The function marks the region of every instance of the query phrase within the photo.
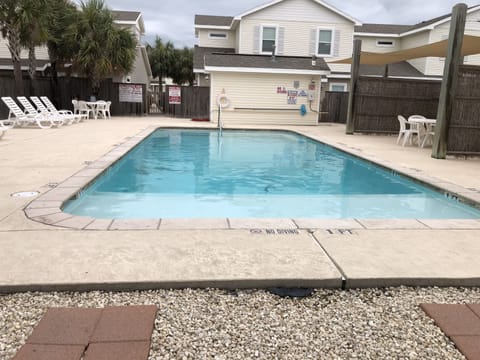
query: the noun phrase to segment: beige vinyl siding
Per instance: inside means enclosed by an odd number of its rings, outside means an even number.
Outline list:
[[[400,38],[376,37],[369,37],[355,36],[355,38],[362,41],[362,51],[371,52],[382,53],[386,53],[401,50],[401,42]],[[392,41],[395,45],[391,47],[387,46],[377,46],[377,41]]]
[[[311,56],[310,50],[311,36],[311,31],[320,28],[331,29],[339,32],[340,37],[338,43],[334,46],[339,46],[337,59],[351,56],[354,25],[352,22],[345,18],[310,0],[288,0],[272,6],[252,14],[243,18],[241,22],[241,29],[242,33],[239,46],[239,52],[249,54],[255,53],[255,49],[259,44],[254,44],[255,33],[255,29],[264,25],[273,25],[284,29],[283,53],[278,55],[295,56]],[[331,57],[328,59],[335,59]]]
[[[408,36],[402,38],[401,45],[402,50],[418,47],[429,43],[430,37],[430,31],[424,31],[419,33]],[[421,58],[417,59],[413,59],[408,61],[414,67],[421,72],[425,74],[426,68],[426,58]]]
[[[467,17],[465,32],[466,35],[479,36],[480,38],[480,11],[476,11],[476,12],[468,14]],[[427,75],[443,75],[445,58],[431,57],[426,60]],[[448,22],[440,25],[431,31],[430,41],[431,43],[441,41],[449,37],[450,22]],[[465,64],[474,65],[480,65],[480,55],[472,55],[465,58]]]
[[[11,58],[10,52],[9,52],[7,43],[8,44],[7,40],[3,38],[0,35],[0,58],[7,58],[7,59]],[[41,47],[36,47],[36,58],[39,60],[49,60],[48,51],[47,47],[43,46]],[[22,59],[28,59],[28,51],[24,49],[21,54]]]
[[[316,125],[318,115],[310,111],[307,97],[298,97],[297,104],[293,105],[287,104],[287,94],[277,94],[277,87],[284,87],[288,90],[294,90],[294,81],[300,81],[299,89],[308,92],[308,86],[313,78],[317,89],[313,92],[315,100],[312,104],[312,108],[318,110],[320,76],[314,77],[307,75],[271,74],[220,72],[211,72],[211,101],[210,108],[214,110],[218,109],[216,101],[218,96],[224,92],[230,102],[229,108],[222,109],[222,121],[227,125],[254,124],[303,125]],[[307,108],[307,114],[302,117],[300,113],[300,108],[303,103]],[[218,113],[212,112],[212,121],[216,121]],[[276,110],[249,110],[256,109],[274,109]],[[238,108],[249,108],[248,110]]]
[[[235,48],[236,46],[236,35],[234,31],[223,30],[205,29],[198,29],[198,45],[202,47],[206,47]],[[227,39],[217,38],[210,38],[208,33],[223,33],[227,34]]]

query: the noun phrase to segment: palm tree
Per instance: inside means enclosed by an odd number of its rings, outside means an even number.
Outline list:
[[[60,103],[59,99],[58,82],[58,70],[64,70],[71,69],[71,67],[65,68],[65,65],[72,62],[75,55],[79,49],[78,44],[76,40],[77,36],[79,18],[80,14],[75,5],[69,0],[49,0],[48,9],[48,35],[47,45],[51,68],[51,75],[52,95],[56,102]],[[70,73],[67,71],[67,75]]]
[[[8,47],[14,67],[15,87],[15,95],[18,96],[23,94],[23,88],[21,66],[21,52],[22,48],[21,41],[21,26],[20,17],[22,10],[22,6],[21,1],[15,0],[0,0],[0,30],[3,37],[7,39],[8,43]]]
[[[79,50],[74,59],[74,66],[80,73],[84,74],[90,79],[93,95],[97,96],[100,88],[100,83],[105,77],[110,76],[117,72],[129,73],[133,67],[136,51],[136,41],[133,34],[128,30],[117,28],[114,23],[113,15],[106,7],[103,0],[90,0],[81,4],[81,12],[78,26],[77,39]]]
[[[193,64],[193,49],[186,47],[182,49],[175,49],[174,54],[174,58],[175,60],[171,69],[171,76],[174,83],[179,84],[183,84],[188,83],[191,87],[194,81]]]
[[[28,49],[29,57],[29,69],[28,71],[30,79],[30,94],[32,95],[36,93],[36,60],[35,47],[41,45],[45,44],[48,38],[48,32],[47,28],[48,20],[47,0],[22,0],[22,10],[19,17],[20,23],[20,38],[22,46]]]
[[[163,78],[170,76],[170,72],[172,67],[174,63],[174,45],[169,41],[165,43],[163,41],[160,37],[157,36],[153,47],[149,45],[147,47],[147,51],[149,58],[150,63],[153,77],[159,77],[159,81],[160,87],[163,82]]]
[[[78,45],[75,40],[76,40],[79,18],[80,14],[75,5],[69,0],[48,0],[48,23],[47,27],[48,31],[48,37],[47,44],[50,61],[56,74],[57,67],[63,68],[64,63],[71,62],[78,49]]]

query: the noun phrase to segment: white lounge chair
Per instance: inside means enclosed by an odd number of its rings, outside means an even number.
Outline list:
[[[40,112],[55,119],[62,120],[65,124],[69,124],[73,123],[75,119],[74,119],[73,115],[64,114],[57,112],[53,112],[49,110],[39,98],[35,96],[31,96],[30,98]]]
[[[0,139],[5,135],[6,131],[14,127],[14,122],[11,120],[0,120]]]
[[[73,119],[73,122],[77,123],[83,120],[82,116],[79,115],[75,115],[72,111],[68,110],[57,110],[57,109],[47,96],[41,96],[40,98],[46,106],[48,110],[52,113],[61,114]]]
[[[9,118],[11,113],[15,118],[15,124],[22,125],[35,125],[43,129],[50,128],[55,125],[49,117],[42,114],[25,114],[17,104],[11,97],[1,97],[2,101],[6,104],[10,111]]]
[[[47,111],[42,111],[42,109],[36,109],[29,101],[26,97],[20,96],[21,97],[17,97],[17,99],[24,108],[24,110],[25,114],[30,115],[36,115],[40,114],[50,119],[54,125],[59,126],[63,125],[65,121],[64,120],[63,118],[57,117]]]

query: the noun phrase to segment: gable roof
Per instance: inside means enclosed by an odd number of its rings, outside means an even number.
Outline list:
[[[320,0],[310,0],[326,8],[342,17],[343,17],[357,25],[361,25],[361,22],[324,1]],[[264,9],[278,4],[287,0],[274,0],[270,2],[265,4],[264,4],[238,15],[233,19],[237,20],[241,20],[241,18],[247,16]]]
[[[442,24],[451,20],[451,13],[449,13],[444,15],[412,25],[404,25],[382,24],[364,24],[360,26],[355,26],[355,33],[362,34],[393,34],[401,36],[407,35],[409,34],[432,29],[434,27]],[[475,11],[480,10],[480,5],[476,5],[468,8],[467,10],[467,14]]]
[[[143,19],[141,13],[136,11],[131,11],[111,10],[112,14],[114,18],[114,21],[119,24],[128,24],[132,25],[137,23],[139,27],[142,34],[145,33],[145,27]]]
[[[125,11],[113,10],[111,11],[115,19],[115,20],[122,21],[130,21],[134,22],[138,19],[141,14],[140,12],[134,11]]]
[[[234,18],[233,17],[223,16],[198,15],[195,15],[195,26],[215,26],[226,27],[226,26],[230,27]]]
[[[379,34],[377,33],[384,34],[399,34],[407,31],[411,29],[412,25],[404,25],[384,24],[364,24],[360,26],[355,26],[355,33],[372,33]]]
[[[274,0],[270,2],[249,10],[234,17],[226,16],[197,15],[195,15],[195,27],[199,28],[206,27],[211,27],[232,28],[233,25],[244,17],[269,7],[270,7],[287,0]],[[319,0],[310,0],[328,9],[352,22],[357,25],[361,25],[360,21],[352,17],[341,11],[329,4],[323,1]]]
[[[261,73],[288,73],[325,75],[330,73],[330,69],[323,58],[318,58],[315,66],[312,65],[312,57],[277,56],[273,59],[271,55],[256,55],[238,54],[214,53],[205,55],[205,70],[210,71],[225,71],[238,72]]]

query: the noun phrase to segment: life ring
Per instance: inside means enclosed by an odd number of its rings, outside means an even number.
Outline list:
[[[221,109],[226,108],[230,106],[230,102],[228,98],[225,94],[219,94],[217,98],[217,104]]]

